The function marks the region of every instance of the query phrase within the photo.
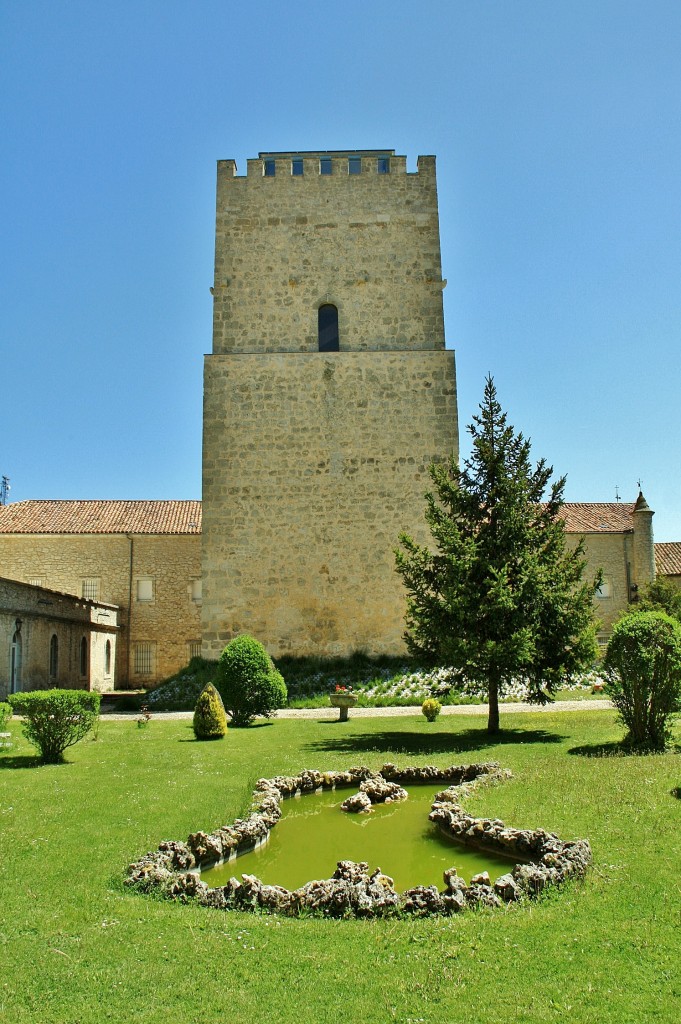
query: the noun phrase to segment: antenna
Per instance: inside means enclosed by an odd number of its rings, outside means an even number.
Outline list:
[[[10,482],[8,477],[3,475],[0,482],[0,505],[5,506],[8,502],[8,496],[10,489]]]
[[[621,499],[618,488],[618,484],[615,487],[615,501],[617,502],[621,502]]]

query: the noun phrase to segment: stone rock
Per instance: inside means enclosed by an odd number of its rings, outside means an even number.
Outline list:
[[[483,871],[472,876],[471,879],[471,885],[479,885],[490,886],[491,884],[489,873],[487,871]]]
[[[407,799],[408,795],[406,791],[402,787],[395,783],[391,782],[387,782],[379,776],[363,781],[360,786],[360,792],[367,796],[372,804],[381,803],[389,803]]]
[[[402,895],[401,907],[404,912],[419,917],[429,916],[435,914],[442,914],[445,910],[445,904],[442,896],[438,891],[436,886],[416,886],[405,891]]]
[[[498,897],[504,902],[512,902],[520,899],[520,889],[512,874],[508,873],[498,877],[494,884],[494,890]]]
[[[349,797],[341,803],[340,808],[342,811],[350,813],[370,813],[372,810],[372,803],[367,793],[359,792]]]

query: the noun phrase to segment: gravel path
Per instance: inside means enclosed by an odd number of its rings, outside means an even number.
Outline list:
[[[526,703],[505,703],[500,705],[502,714],[518,712],[540,713],[570,711],[599,711],[613,708],[611,702],[605,699],[589,700],[580,700],[557,701],[546,705],[534,705]],[[350,718],[369,718],[411,716],[420,715],[420,707],[388,707],[384,708],[352,708],[349,713]],[[309,709],[284,709],[277,712],[275,717],[292,719],[333,720],[338,718],[338,709],[329,707]],[[442,716],[457,715],[467,716],[488,714],[488,704],[442,706]],[[193,711],[182,712],[152,712],[153,720],[191,720]],[[118,713],[104,709],[101,714],[108,720],[125,721],[138,716],[138,712]]]

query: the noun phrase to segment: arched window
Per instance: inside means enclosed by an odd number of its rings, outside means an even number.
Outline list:
[[[105,675],[108,676],[111,674],[111,641],[107,639],[105,646]]]
[[[82,637],[80,644],[80,673],[81,677],[86,677],[88,673],[88,642],[86,637]]]
[[[318,314],[318,334],[319,352],[339,351],[338,309],[335,305],[329,304],[324,304],[319,307]]]
[[[10,693],[20,692],[21,688],[22,650],[22,638],[19,627],[13,634],[11,649],[10,670]]]
[[[56,679],[58,675],[58,638],[56,634],[53,634],[50,641],[49,666],[49,675],[52,680]]]

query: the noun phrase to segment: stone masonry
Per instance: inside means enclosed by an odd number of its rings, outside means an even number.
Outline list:
[[[336,655],[362,648],[372,653],[400,650],[405,598],[394,570],[393,550],[402,529],[424,538],[423,510],[429,463],[458,453],[454,354],[444,348],[440,254],[434,157],[419,157],[417,174],[406,173],[406,160],[389,150],[355,153],[264,154],[248,163],[248,175],[236,178],[233,160],[218,164],[213,354],[206,357],[204,387],[203,524],[203,654],[215,658],[231,637],[244,630],[259,637],[274,656],[286,652]],[[339,351],[319,351],[318,309],[328,303],[338,310]],[[360,174],[347,173],[351,158],[360,159]],[[330,161],[331,174],[320,173],[322,159]],[[292,174],[294,160],[302,161],[303,174]]]

